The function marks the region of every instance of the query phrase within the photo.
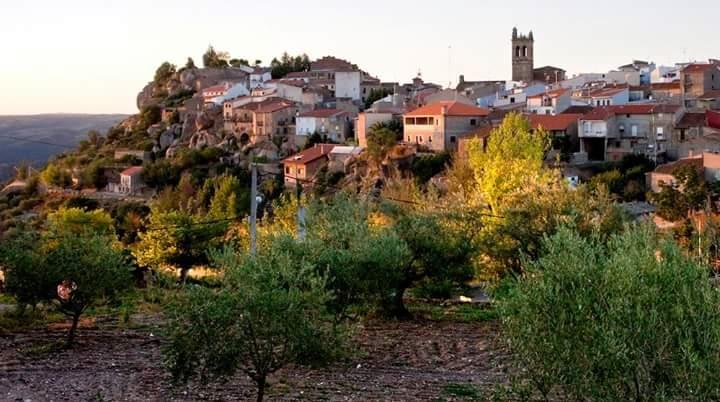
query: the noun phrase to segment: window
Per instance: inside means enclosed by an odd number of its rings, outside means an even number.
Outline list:
[[[430,136],[428,136],[428,143],[432,143],[432,137]]]
[[[297,171],[298,176],[303,175],[303,173],[304,169],[302,168],[298,168]]]
[[[421,136],[419,136],[419,143],[423,143],[423,137]]]
[[[511,97],[510,99],[510,103],[515,103],[515,97]]]
[[[625,126],[623,125],[619,125],[619,129],[618,127],[620,133],[624,133],[625,131]]]
[[[450,142],[454,144],[455,142],[456,144],[456,138],[455,136],[451,136],[450,138]]]
[[[415,123],[415,119],[411,117],[405,119],[405,124],[408,125],[414,125]]]
[[[521,55],[521,50],[520,46],[517,46],[515,50],[515,55],[516,57],[520,57]]]
[[[411,138],[409,135],[407,138],[408,143],[409,142],[411,142]]]
[[[415,124],[418,125],[428,125],[428,118],[426,117],[419,117],[415,119]]]
[[[523,46],[523,57],[528,57],[528,50],[527,46]]]
[[[290,168],[288,167],[285,168],[285,173],[288,174],[290,174]]]
[[[638,129],[637,125],[632,125],[631,128],[631,133],[633,137],[636,137],[638,134]]]
[[[433,117],[429,117],[428,120],[428,124],[431,125],[435,124],[435,121]]]
[[[477,120],[475,119],[471,119],[470,121],[470,125],[472,126],[476,126],[477,124]]]

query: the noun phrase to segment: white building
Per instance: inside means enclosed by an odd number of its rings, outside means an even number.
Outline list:
[[[319,109],[298,115],[296,122],[296,135],[305,137],[317,133],[322,135],[326,135],[328,139],[338,142],[344,141],[349,133],[350,117],[346,111],[338,109]]]
[[[362,82],[362,73],[359,71],[339,71],[335,73],[335,94],[336,98],[348,98],[354,101],[360,101],[362,98],[361,86]]]
[[[630,92],[628,87],[614,88],[616,87],[608,87],[592,91],[588,94],[589,104],[596,107],[603,106],[614,106],[627,104],[630,100]]]
[[[532,96],[527,98],[527,110],[531,113],[543,115],[554,115],[562,113],[569,108],[572,104],[571,90],[563,88],[562,88]]]
[[[255,88],[272,79],[271,71],[269,68],[255,67],[249,76],[250,82],[250,89]]]

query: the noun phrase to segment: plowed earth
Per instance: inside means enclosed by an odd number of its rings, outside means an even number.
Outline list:
[[[356,334],[354,345],[358,348],[355,357],[321,370],[292,367],[280,371],[271,378],[266,400],[403,401],[453,400],[461,397],[445,392],[447,386],[461,384],[483,395],[504,381],[508,356],[501,342],[497,322],[463,323],[416,320],[408,322],[372,321],[365,323]],[[76,345],[71,351],[56,346],[63,342],[66,328],[62,325],[53,325],[28,331],[0,336],[0,401],[234,401],[255,400],[255,386],[240,373],[228,383],[205,386],[194,384],[173,387],[162,365],[161,340],[153,323],[158,317],[144,316],[131,321],[143,324],[133,329],[119,326],[116,320],[103,319],[82,321]]]

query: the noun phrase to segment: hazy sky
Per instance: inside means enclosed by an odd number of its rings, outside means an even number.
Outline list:
[[[639,2],[632,0],[507,0],[503,1],[469,0],[365,0],[349,2],[338,0],[48,0],[20,1],[2,0],[0,7],[0,114],[27,114],[57,112],[122,113],[136,112],[135,95],[153,76],[155,68],[166,59],[181,66],[189,55],[200,65],[202,54],[209,44],[238,58],[267,62],[286,51],[292,54],[306,51],[312,59],[329,54],[348,59],[385,81],[409,81],[420,68],[425,79],[446,85],[450,79],[455,83],[462,72],[468,80],[510,79],[510,36],[513,25],[521,31],[534,30],[536,66],[553,65],[566,69],[569,73],[606,71],[636,59],[647,59],[665,64],[692,59],[720,58],[720,44],[716,41],[720,0],[695,0],[688,3],[666,0]]]

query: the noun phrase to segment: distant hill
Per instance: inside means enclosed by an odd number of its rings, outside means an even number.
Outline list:
[[[101,115],[77,114],[44,114],[46,115],[0,116],[0,181],[5,180],[12,176],[14,166],[21,161],[28,161],[37,166],[41,166],[52,156],[61,153],[78,144],[86,135],[89,130],[97,130],[104,134],[105,131],[128,116],[119,114]],[[62,146],[48,145],[50,144],[57,144]]]

